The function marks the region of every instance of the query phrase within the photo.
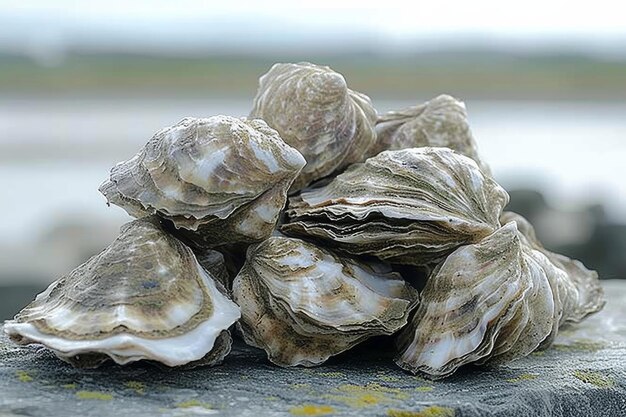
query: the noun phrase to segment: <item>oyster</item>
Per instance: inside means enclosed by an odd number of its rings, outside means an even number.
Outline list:
[[[110,203],[120,206],[133,216],[140,218],[155,213],[169,221],[171,231],[196,248],[208,248],[234,243],[246,243],[260,241],[270,235],[285,203],[287,190],[306,162],[304,158],[294,149],[283,142],[276,131],[270,128],[261,120],[247,120],[224,116],[215,116],[204,119],[187,118],[175,125],[159,131],[135,157],[112,168],[110,178],[101,185],[100,190]]]
[[[299,150],[308,162],[292,186],[292,191],[298,190],[314,181],[329,175],[353,163],[362,161],[373,154],[372,150],[376,140],[375,124],[377,115],[368,96],[349,90],[343,76],[328,67],[304,62],[296,64],[275,64],[259,81],[259,88],[249,117],[261,118],[280,133],[285,142]]]
[[[384,260],[401,264],[424,265],[441,259],[461,245],[478,241],[500,227],[499,217],[508,200],[508,194],[492,179],[482,173],[474,161],[447,148],[431,148],[427,147],[383,152],[361,164],[352,166],[324,187],[306,190],[299,195],[291,198],[287,212],[288,221],[280,227],[284,234],[314,239],[353,255],[372,255]]]
[[[379,117],[376,126],[377,138],[376,153],[386,150],[393,150],[418,147],[446,147],[454,150],[474,160],[485,173],[490,174],[490,169],[479,157],[476,143],[469,126],[465,104],[448,95],[441,95],[423,104],[414,106],[398,111],[391,111]]]
[[[566,273],[567,280],[559,282],[560,296],[561,301],[564,305],[563,312],[559,324],[579,322],[589,315],[601,310],[604,305],[603,291],[596,271],[587,269],[580,261],[546,250],[537,238],[534,228],[527,219],[517,213],[506,211],[501,215],[501,222],[506,223],[515,221],[519,230],[523,237],[526,244],[533,249],[542,253],[553,265]]]
[[[40,343],[51,349],[59,358],[81,367],[95,367],[110,358],[120,365],[140,360],[151,360],[170,366],[212,365],[220,362],[230,350],[231,339],[228,329],[240,316],[239,307],[219,292],[211,276],[199,265],[190,249],[176,239],[165,233],[155,218],[147,218],[130,222],[122,228],[121,234],[112,244],[64,277],[53,283],[30,304],[5,324],[4,329],[12,340],[21,344]]]
[[[331,252],[301,240],[279,236],[272,236],[267,240],[248,249],[246,263],[235,279],[233,285],[234,300],[241,308],[242,318],[238,325],[247,343],[265,350],[270,361],[281,366],[315,366],[372,336],[393,334],[406,324],[409,313],[417,303],[418,293],[385,265],[373,263],[364,263],[339,257]]]
[[[209,249],[195,250],[194,253],[198,262],[218,284],[218,288],[221,292],[226,294],[229,293],[231,286],[231,277],[228,271],[224,256],[220,251]]]
[[[433,378],[443,378],[453,373],[464,364],[508,361],[525,356],[537,349],[547,347],[556,335],[559,325],[581,308],[585,301],[570,295],[586,291],[580,284],[569,277],[568,273],[555,264],[542,252],[533,248],[518,230],[516,221],[512,221],[478,243],[460,247],[434,270],[421,294],[422,301],[410,324],[401,332],[398,341],[401,352],[395,361],[399,366],[413,372],[422,372]],[[603,303],[596,297],[593,311],[598,311]],[[596,282],[583,284],[598,288],[597,277]]]

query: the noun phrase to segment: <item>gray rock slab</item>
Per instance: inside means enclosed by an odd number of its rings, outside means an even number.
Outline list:
[[[447,380],[434,382],[410,375],[395,367],[389,354],[376,345],[348,353],[319,368],[282,369],[268,364],[263,352],[238,344],[222,366],[184,371],[170,371],[140,364],[123,367],[111,365],[95,370],[77,370],[66,364],[40,346],[20,347],[11,344],[4,335],[0,340],[0,416],[192,416],[205,415],[228,416],[379,416],[402,417],[497,416],[626,416],[626,281],[604,281],[608,302],[605,310],[580,324],[563,329],[555,345],[547,350],[498,368],[470,367]]]

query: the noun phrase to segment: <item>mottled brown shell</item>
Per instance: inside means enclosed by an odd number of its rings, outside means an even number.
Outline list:
[[[508,200],[508,195],[490,176],[486,176],[472,160],[447,148],[414,148],[405,150],[385,151],[361,164],[354,165],[323,187],[306,190],[290,199],[286,222],[280,228],[285,234],[317,240],[352,255],[371,255],[390,262],[417,265],[424,265],[441,259],[461,245],[479,241],[500,227],[499,217]]]
[[[398,111],[392,111],[380,116],[376,124],[377,138],[376,153],[386,150],[393,150],[420,147],[446,147],[454,150],[474,160],[486,174],[490,174],[490,169],[479,157],[476,143],[469,125],[466,108],[464,103],[448,95],[441,95],[425,103]]]
[[[285,141],[302,153],[307,163],[293,185],[290,191],[296,191],[318,179],[325,177],[356,162],[360,162],[372,155],[376,139],[375,124],[377,114],[368,97],[349,89],[343,76],[328,67],[308,63],[288,64],[276,64],[264,75],[260,78],[258,91],[249,117],[264,119],[271,127],[277,130]]]
[[[287,190],[306,162],[296,150],[284,143],[276,131],[270,128],[261,120],[247,120],[224,116],[215,116],[204,119],[187,118],[175,125],[162,130],[155,135],[136,156],[129,160],[118,164],[111,170],[110,178],[101,185],[100,190],[110,203],[120,206],[130,214],[139,218],[155,213],[170,223],[174,232],[178,232],[189,243],[200,248],[259,241],[270,235],[285,203]]]
[[[239,308],[218,291],[212,277],[199,265],[190,249],[163,230],[155,217],[133,221],[124,226],[120,235],[112,244],[64,277],[54,282],[30,304],[5,324],[5,330],[14,341],[21,343],[40,343],[49,347],[61,358],[80,366],[97,366],[105,359],[110,358],[121,364],[143,359],[156,361],[171,366],[206,363],[206,354],[216,364],[229,352],[230,335],[222,335],[239,317]],[[215,345],[217,338],[224,346]]]
[[[233,287],[234,300],[241,306],[242,316],[239,326],[247,343],[264,349],[273,363],[283,366],[305,365],[310,366],[321,364],[331,356],[338,354],[373,336],[390,335],[406,324],[410,312],[417,302],[418,294],[386,265],[360,262],[340,257],[327,250],[301,240],[279,236],[271,236],[268,240],[249,248],[245,265],[235,279]]]
[[[421,372],[435,379],[448,376],[467,363],[499,363],[513,360],[550,345],[556,336],[560,325],[600,310],[604,303],[597,276],[586,274],[585,279],[575,278],[562,263],[554,262],[541,250],[536,249],[524,234],[530,225],[518,216],[506,215],[507,221],[514,217],[523,221],[519,232],[517,220],[512,221],[478,243],[460,247],[433,271],[421,295],[422,301],[414,317],[398,338],[400,353],[396,360],[399,366],[413,372]]]

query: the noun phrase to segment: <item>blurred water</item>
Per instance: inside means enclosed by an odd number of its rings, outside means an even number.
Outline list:
[[[66,99],[22,99],[0,100],[0,200],[0,244],[9,240],[14,243],[37,239],[56,219],[74,216],[89,217],[100,220],[110,218],[111,223],[120,224],[128,218],[121,209],[107,207],[97,189],[115,163],[130,158],[159,128],[173,124],[187,116],[203,116],[221,113],[244,116],[247,104],[241,101],[158,100]]]
[[[244,116],[251,104],[243,100],[146,100],[74,99],[50,100],[21,99],[0,101],[0,193],[3,203],[0,207],[0,239],[28,239],[54,216],[70,212],[92,213],[97,216],[119,216],[116,210],[107,208],[96,189],[113,163],[131,157],[159,128],[176,122],[186,116],[206,116],[220,113]],[[528,102],[507,102],[473,101],[467,103],[473,129],[482,154],[492,167],[496,178],[508,186],[533,185],[546,190],[553,201],[574,204],[580,201],[602,199],[608,204],[610,216],[626,221],[626,184],[623,163],[626,159],[626,103]],[[408,102],[375,101],[380,112],[413,104]]]
[[[115,162],[129,158],[160,128],[174,123],[186,116],[207,116],[215,114],[246,115],[251,103],[245,100],[119,99],[77,98],[52,99],[14,98],[0,100],[0,247],[11,247],[11,251],[0,255],[0,271],[14,270],[8,265],[23,263],[25,248],[43,239],[51,245],[59,245],[52,227],[57,222],[91,224],[108,237],[115,235],[117,227],[129,218],[121,209],[107,206],[97,189]],[[496,178],[506,187],[529,186],[545,191],[551,203],[566,208],[599,200],[606,204],[609,216],[615,221],[626,222],[626,184],[623,165],[626,158],[626,102],[586,102],[468,101],[467,106],[481,153],[492,167]],[[379,111],[398,108],[415,103],[373,99]]]

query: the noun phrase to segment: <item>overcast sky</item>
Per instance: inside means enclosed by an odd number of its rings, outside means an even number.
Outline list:
[[[183,53],[198,49],[220,49],[233,47],[247,50],[291,48],[304,45],[341,48],[341,40],[365,42],[370,45],[392,48],[418,44],[427,49],[432,42],[457,43],[480,43],[499,47],[550,48],[555,46],[573,49],[579,48],[600,54],[626,54],[626,6],[619,0],[569,1],[527,0],[521,2],[494,0],[449,1],[433,0],[427,1],[367,0],[351,1],[319,0],[298,8],[293,5],[306,3],[292,0],[220,1],[178,0],[112,0],[96,1],[42,0],[2,0],[0,4],[0,48],[18,51],[64,48],[68,45],[91,48],[142,50],[146,51],[179,50]]]

